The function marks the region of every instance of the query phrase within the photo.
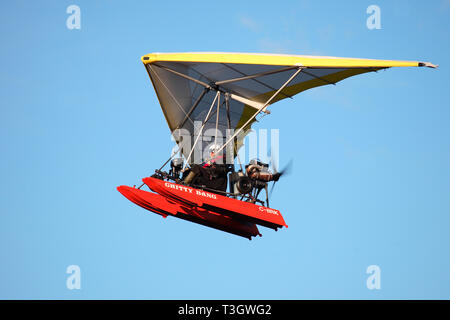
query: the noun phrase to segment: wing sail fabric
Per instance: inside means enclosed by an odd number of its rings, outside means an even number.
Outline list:
[[[423,62],[361,59],[325,57],[224,53],[174,53],[170,54],[150,54],[142,57],[156,92],[169,127],[172,132],[177,129],[184,129],[191,133],[193,140],[196,133],[195,126],[204,121],[218,90],[222,92],[219,110],[218,128],[224,135],[228,127],[235,130],[241,128],[253,115],[259,106],[264,104],[300,67],[302,71],[270,102],[272,104],[283,99],[290,98],[303,91],[323,85],[334,84],[348,77],[391,67],[420,66],[437,67],[430,63]],[[206,123],[203,132],[213,132],[216,127],[217,111],[216,107]],[[229,95],[229,114],[225,107],[225,93]],[[182,150],[186,158],[188,150]],[[208,134],[203,139],[212,139]],[[244,103],[250,100],[254,103]],[[239,146],[243,141],[238,141]]]

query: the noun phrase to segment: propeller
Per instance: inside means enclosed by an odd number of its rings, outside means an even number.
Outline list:
[[[271,158],[271,165],[274,172],[274,174],[279,173],[279,178],[284,175],[286,174],[290,174],[292,169],[292,162],[293,164],[292,158],[285,167],[279,172],[278,172],[276,167]],[[274,181],[274,182],[269,192],[268,198],[270,199],[275,185],[277,181]]]

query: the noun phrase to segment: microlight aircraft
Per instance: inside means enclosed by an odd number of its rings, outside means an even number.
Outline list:
[[[150,176],[142,179],[143,183],[139,187],[119,186],[118,191],[132,202],[145,209],[160,215],[165,218],[169,216],[186,220],[250,239],[260,234],[258,225],[276,230],[287,226],[279,210],[272,208],[269,204],[268,182],[250,178],[239,159],[238,152],[246,135],[257,118],[270,114],[269,108],[276,112],[283,111],[271,107],[277,102],[309,89],[325,85],[333,85],[346,78],[393,67],[438,67],[428,62],[363,59],[297,55],[232,53],[151,53],[141,58],[154,88],[169,128],[180,149]],[[208,162],[207,149],[211,142],[221,147],[215,153],[223,152],[226,156],[227,175],[229,186],[228,191],[210,189],[206,184],[184,183],[183,178],[195,163]],[[170,171],[162,170],[170,161]],[[142,190],[145,184],[151,191]],[[260,198],[264,188],[265,198]],[[264,169],[269,166],[261,164]]]

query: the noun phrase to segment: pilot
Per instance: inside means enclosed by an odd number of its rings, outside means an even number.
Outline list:
[[[256,159],[252,159],[246,167],[247,176],[251,178],[252,179],[259,180],[265,182],[274,181],[278,181],[280,176],[281,176],[281,173],[277,173],[273,174],[268,170],[268,166],[263,164],[260,160]]]
[[[220,146],[216,145],[212,145],[209,150],[210,155],[209,159],[200,165],[198,164],[193,164],[189,173],[184,179],[183,181],[185,185],[189,185],[194,182],[194,178],[196,184],[205,186],[208,188],[221,191],[226,192],[227,186],[227,179],[228,167],[225,163],[225,154],[223,150],[219,152]]]

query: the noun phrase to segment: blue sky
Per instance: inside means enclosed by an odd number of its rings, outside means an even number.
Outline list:
[[[7,299],[315,299],[450,299],[450,152],[449,69],[446,63],[449,55],[450,1],[287,1],[280,5],[270,1],[164,1],[88,1],[11,1],[0,4],[1,62],[1,135],[0,298]],[[261,228],[264,237],[248,240],[174,218],[164,219],[130,203],[115,190],[116,186],[137,184],[167,158],[172,146],[165,121],[140,57],[146,53],[186,51],[262,52],[426,61],[441,65],[439,69],[399,68],[352,77],[334,86],[324,86],[300,94],[293,100],[279,102],[256,128],[280,129],[280,163],[294,159],[294,172],[277,185],[271,204],[282,212],[289,228],[277,231]],[[66,289],[66,267],[77,264],[81,269],[81,290]],[[81,30],[68,30],[66,8],[73,3],[81,8]],[[368,30],[366,8],[373,3],[381,8],[381,30]],[[381,290],[368,290],[366,267],[377,264],[381,269]]]

